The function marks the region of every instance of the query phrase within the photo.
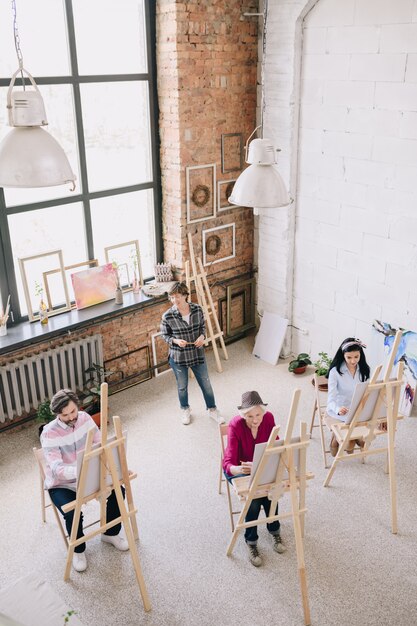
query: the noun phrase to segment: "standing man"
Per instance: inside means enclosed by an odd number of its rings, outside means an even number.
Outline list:
[[[71,533],[74,514],[74,509],[64,514],[62,506],[75,500],[77,470],[76,465],[77,452],[85,449],[88,430],[94,429],[93,443],[101,443],[101,435],[99,430],[89,414],[78,409],[78,396],[69,389],[61,389],[52,398],[50,406],[56,418],[44,427],[41,437],[41,443],[46,463],[46,472],[45,487],[48,491],[52,501],[64,518],[68,535]],[[130,549],[127,540],[119,535],[121,528],[120,522],[108,529],[105,534],[101,534],[101,540],[111,544],[119,550],[124,551]],[[75,547],[73,558],[73,566],[76,571],[81,572],[87,568],[87,562],[85,554],[86,544],[82,543]],[[106,521],[107,523],[119,517],[120,513],[115,492],[113,489],[107,500]],[[83,536],[83,517],[81,513],[77,534],[77,539]],[[122,491],[124,496],[124,487]]]
[[[203,394],[208,415],[220,425],[225,421],[219,414],[216,405],[214,394],[209,377],[204,351],[205,333],[205,322],[202,308],[197,304],[188,302],[189,291],[185,283],[181,282],[174,285],[170,290],[168,295],[173,306],[162,315],[161,329],[162,337],[170,347],[169,354],[169,363],[174,372],[177,382],[178,394],[182,415],[182,423],[187,426],[191,421],[191,410],[188,400],[188,367],[192,370]]]

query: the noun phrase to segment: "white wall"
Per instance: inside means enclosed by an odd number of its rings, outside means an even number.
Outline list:
[[[377,318],[417,331],[417,211],[415,186],[417,182],[417,3],[412,0],[320,0],[316,3],[278,1],[270,3],[267,34],[266,75],[266,126],[286,155],[281,167],[296,200],[292,208],[262,215],[259,220],[259,308],[292,315],[292,325],[309,331],[307,336],[293,329],[292,351],[308,350],[315,356],[321,349],[332,353],[345,336],[356,335],[365,340],[370,339],[372,319]],[[297,17],[313,6],[301,22],[297,40]],[[267,291],[267,283],[271,279],[276,287]],[[296,55],[300,56],[301,82]],[[290,228],[295,213],[294,234]]]

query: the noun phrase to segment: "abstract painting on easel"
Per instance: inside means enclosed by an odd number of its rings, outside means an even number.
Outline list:
[[[410,416],[415,396],[417,385],[417,332],[407,330],[403,330],[403,334],[401,340],[394,363],[395,366],[399,361],[404,361],[404,382],[402,389],[399,410],[402,415]],[[385,359],[390,354],[394,340],[396,330],[389,324],[378,320],[374,320],[373,325],[374,329],[383,335],[383,348]]]

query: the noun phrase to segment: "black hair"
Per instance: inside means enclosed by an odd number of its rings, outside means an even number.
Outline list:
[[[53,414],[58,415],[61,413],[64,408],[66,408],[71,401],[75,403],[79,407],[79,401],[78,397],[72,390],[66,389],[62,389],[55,394],[52,398],[50,404],[50,408]]]
[[[370,376],[370,368],[366,360],[363,348],[356,338],[352,337],[348,337],[342,342],[335,355],[331,363],[326,377],[328,378],[331,369],[335,367],[337,371],[340,375],[343,375],[340,369],[342,364],[345,363],[344,354],[348,352],[353,352],[360,351],[360,358],[358,364],[361,382],[368,380]],[[351,341],[352,343],[344,349],[343,346]]]

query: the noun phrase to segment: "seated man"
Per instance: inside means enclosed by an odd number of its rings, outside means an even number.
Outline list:
[[[242,394],[242,404],[238,408],[241,413],[230,421],[228,427],[227,447],[224,455],[223,468],[226,478],[230,482],[237,476],[247,475],[251,473],[255,444],[267,442],[275,424],[273,414],[265,411],[265,405],[257,391],[249,391]],[[249,549],[249,560],[256,568],[263,564],[257,548],[258,533],[256,525],[245,529],[244,537]],[[253,499],[245,518],[245,522],[257,520],[262,506],[267,517],[270,513],[270,501],[267,496]],[[279,553],[283,553],[285,549],[280,536],[280,522],[278,520],[267,524],[268,531],[273,536],[274,544],[273,549]],[[278,505],[275,513],[278,514]]]
[[[93,420],[86,412],[78,410],[78,396],[70,390],[64,389],[57,392],[51,400],[51,410],[57,417],[43,428],[41,439],[41,443],[46,461],[46,474],[45,487],[49,492],[51,500],[60,511],[64,518],[68,535],[70,537],[74,513],[74,509],[64,514],[62,506],[74,500],[76,496],[76,458],[77,452],[84,450],[88,431],[94,427],[94,434],[93,443],[101,443],[101,437],[100,432]],[[121,528],[120,522],[106,531],[101,537],[102,541],[110,543],[119,550],[125,551],[129,549],[127,540],[119,535]],[[86,544],[82,543],[74,548],[73,566],[76,571],[81,572],[87,568],[87,562],[85,554]],[[106,523],[116,519],[120,514],[114,489],[107,500]],[[77,534],[77,539],[83,536],[83,517],[81,513]]]

